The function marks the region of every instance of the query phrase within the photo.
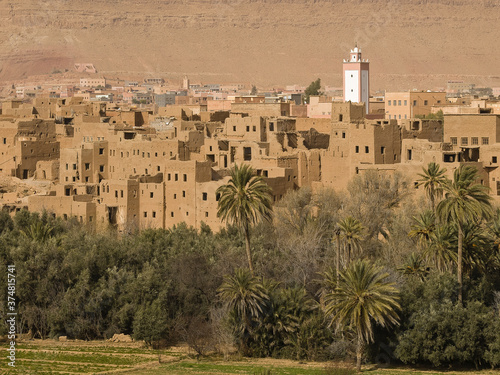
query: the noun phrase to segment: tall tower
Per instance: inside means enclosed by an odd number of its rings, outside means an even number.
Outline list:
[[[369,113],[369,64],[368,60],[362,60],[361,50],[356,44],[355,48],[350,51],[350,58],[347,60],[344,59],[343,66],[343,83],[344,101],[349,101],[357,103],[363,102],[365,103],[366,113]]]
[[[183,84],[182,88],[185,90],[189,90],[189,85],[190,83],[188,78],[186,74],[183,80]]]

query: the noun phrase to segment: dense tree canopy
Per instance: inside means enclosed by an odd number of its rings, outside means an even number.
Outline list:
[[[437,215],[411,193],[410,184],[400,175],[386,176],[373,171],[358,176],[350,183],[348,193],[303,189],[291,192],[275,205],[273,220],[261,222],[260,215],[269,216],[268,203],[247,202],[242,206],[253,209],[265,205],[246,217],[256,277],[246,270],[248,261],[243,255],[247,247],[246,235],[241,226],[239,205],[226,204],[235,209],[237,219],[216,234],[204,224],[197,230],[181,224],[167,230],[153,230],[124,234],[114,232],[92,233],[76,221],[56,218],[47,213],[18,212],[14,217],[0,211],[0,265],[16,264],[19,330],[36,338],[66,336],[85,340],[109,338],[116,333],[126,333],[153,346],[185,342],[200,356],[212,349],[226,354],[234,346],[244,355],[314,360],[318,359],[351,358],[356,351],[356,336],[372,342],[363,352],[363,360],[374,360],[383,349],[391,359],[407,363],[446,366],[457,364],[500,366],[500,213],[490,211],[483,189],[475,185],[472,177],[458,176],[444,188],[446,194],[437,205]],[[227,199],[234,200],[242,189],[262,184],[247,170],[245,180],[234,175]],[[360,248],[337,266],[337,255],[343,255],[336,245],[349,242]],[[0,278],[0,300],[7,301],[7,279]],[[462,262],[458,261],[460,230],[462,234]],[[457,273],[460,262],[463,266],[462,288]],[[340,224],[350,218],[352,230]],[[6,303],[1,303],[0,313],[5,316]],[[0,325],[0,334],[5,333],[6,326]],[[259,193],[269,194],[263,185]],[[464,303],[458,303],[461,289]],[[400,326],[394,325],[398,313]],[[373,276],[357,278],[362,273]]]

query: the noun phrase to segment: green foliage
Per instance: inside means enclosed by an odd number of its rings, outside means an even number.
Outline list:
[[[4,231],[7,232],[11,231],[14,227],[14,223],[11,217],[7,211],[5,210],[0,210],[0,234],[4,232]]]
[[[400,307],[398,301],[398,292],[393,283],[387,281],[388,273],[382,273],[382,269],[365,260],[357,260],[350,264],[346,270],[341,272],[339,286],[325,297],[325,313],[338,328],[352,328],[363,342],[373,341],[373,321],[383,326],[398,324],[398,311]]]
[[[265,182],[262,177],[254,175],[254,171],[250,165],[243,164],[239,166],[235,164],[234,168],[231,171],[231,178],[227,184],[219,187],[217,192],[220,196],[217,215],[223,220],[240,228],[244,234],[245,240],[247,260],[251,274],[254,275],[253,263],[250,245],[250,227],[256,224],[262,220],[271,221],[272,215],[272,200],[271,189]]]
[[[485,333],[487,337],[488,346],[484,354],[484,359],[494,368],[498,368],[500,365],[500,315],[498,311],[496,311],[496,318],[494,321],[492,329]]]
[[[358,260],[351,263],[346,270],[340,273],[340,279],[336,288],[325,297],[325,312],[332,325],[336,325],[337,329],[354,331],[357,342],[357,370],[360,371],[362,354],[364,344],[374,341],[373,326],[374,322],[384,327],[398,324],[398,311],[400,307],[398,301],[398,292],[393,283],[387,281],[388,273],[382,273],[382,269],[365,260]]]
[[[500,365],[500,343],[498,322],[500,298],[494,299],[500,288],[500,213],[496,213],[491,221],[484,219],[464,222],[462,226],[464,285],[464,307],[457,306],[459,287],[455,276],[459,228],[437,220],[431,210],[420,212],[423,203],[409,200],[408,182],[398,175],[388,177],[373,171],[358,176],[350,183],[347,197],[330,190],[302,189],[288,193],[275,207],[273,221],[249,219],[253,256],[260,278],[255,278],[247,271],[239,271],[246,263],[241,254],[247,243],[240,226],[230,225],[215,233],[203,223],[199,231],[182,223],[167,230],[150,229],[131,234],[89,233],[79,223],[59,219],[46,212],[32,213],[22,210],[11,219],[7,213],[0,211],[0,267],[16,264],[19,329],[37,338],[65,336],[84,340],[109,338],[116,333],[129,334],[153,346],[170,345],[180,340],[201,355],[215,347],[226,355],[235,342],[242,354],[308,360],[347,358],[356,346],[357,327],[362,327],[362,338],[373,340],[373,357],[380,352],[381,342],[399,350],[400,358],[411,363],[442,364],[455,363]],[[344,229],[343,240],[363,248],[363,256],[377,260],[378,267],[366,260],[363,268],[355,262],[341,275],[329,266],[336,265],[337,245],[336,230],[341,218],[349,218],[360,231]],[[383,329],[375,322],[395,323],[397,302],[391,282],[401,287],[400,325]],[[0,278],[0,300],[6,301],[6,278]],[[338,323],[348,329],[334,333],[327,323]],[[343,310],[337,307],[349,301],[353,302]],[[246,173],[250,181],[256,176]],[[369,273],[374,277],[357,277]],[[0,314],[6,314],[2,303]]]
[[[457,276],[459,284],[459,300],[462,301],[462,291],[463,277],[462,273],[463,263],[463,248],[464,230],[466,223],[476,223],[484,219],[491,217],[493,212],[491,204],[492,199],[487,193],[488,188],[480,184],[476,183],[477,175],[477,169],[471,166],[461,165],[454,173],[454,177],[453,181],[448,181],[443,187],[445,194],[445,199],[440,202],[436,209],[438,215],[443,222],[450,222],[457,227]]]
[[[432,212],[436,211],[435,210],[435,205],[436,199],[440,198],[443,194],[444,186],[447,182],[445,175],[447,168],[441,169],[439,165],[433,162],[428,164],[427,168],[422,167],[423,173],[418,175],[421,177],[418,181],[418,186],[424,186],[426,193],[430,200]]]
[[[321,95],[320,88],[321,90],[321,79],[319,78],[315,81],[311,82],[311,83],[305,90],[305,97],[304,99],[306,103],[309,103],[310,97],[312,95]]]
[[[464,307],[459,304],[454,304],[450,300],[440,304],[432,303],[429,308],[415,312],[411,318],[411,327],[399,337],[399,343],[396,354],[404,363],[429,363],[436,367],[446,364],[473,364],[478,366],[483,363],[484,354],[488,348],[488,341],[486,335],[493,317],[492,311],[479,302],[473,302]]]

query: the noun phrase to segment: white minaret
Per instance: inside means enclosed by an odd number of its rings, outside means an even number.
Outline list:
[[[343,79],[344,101],[349,101],[357,103],[365,102],[366,113],[369,113],[369,64],[368,60],[362,60],[361,49],[356,46],[350,53],[350,57],[348,60],[344,60],[343,65]]]
[[[186,74],[183,80],[183,87],[181,87],[185,90],[189,90],[189,85],[190,83],[188,78]]]

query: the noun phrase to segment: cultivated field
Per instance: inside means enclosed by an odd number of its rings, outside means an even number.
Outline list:
[[[182,346],[171,348],[167,350],[158,350],[148,349],[139,343],[113,343],[102,341],[93,341],[89,342],[79,341],[60,342],[51,340],[36,340],[18,342],[16,357],[16,368],[10,368],[4,358],[0,363],[0,374],[113,374],[122,373],[138,375],[176,374],[234,374],[279,375],[349,375],[355,372],[345,368],[348,364],[339,364],[315,362],[300,362],[288,360],[264,359],[249,359],[233,357],[230,361],[224,361],[219,357],[211,357],[197,360],[192,352]],[[500,374],[500,371],[448,371],[444,372],[425,370],[415,370],[404,368],[379,369],[374,366],[365,366],[363,372],[372,375],[435,375],[439,374],[456,375],[471,375],[476,374],[487,375]]]

